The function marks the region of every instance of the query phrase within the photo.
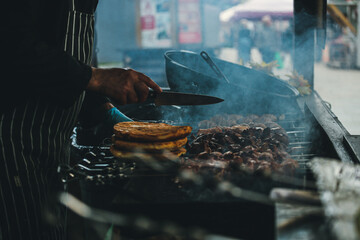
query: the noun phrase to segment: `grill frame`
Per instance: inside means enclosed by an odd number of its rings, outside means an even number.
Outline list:
[[[200,199],[183,199],[184,193],[178,193],[175,185],[169,186],[168,182],[172,182],[176,172],[165,174],[156,174],[149,172],[140,176],[131,176],[123,182],[121,188],[116,181],[108,184],[94,184],[94,182],[84,180],[80,181],[84,202],[94,207],[124,214],[150,217],[156,221],[170,221],[183,226],[196,226],[216,234],[239,238],[254,239],[266,236],[269,239],[276,239],[275,222],[275,204],[268,199],[268,194],[272,188],[277,187],[308,189],[314,189],[314,185],[307,180],[312,178],[305,163],[310,160],[309,155],[302,151],[297,156],[303,160],[297,173],[298,178],[289,184],[288,179],[278,175],[270,180],[264,177],[251,175],[238,177],[243,183],[244,190],[253,190],[257,188],[255,184],[268,184],[265,189],[257,191],[266,201],[258,202],[242,198],[235,198],[227,193],[221,193],[216,195],[215,201],[204,201]],[[310,142],[304,136],[312,129],[307,117],[300,103],[292,115],[300,117],[280,124],[289,126],[284,129],[290,132],[290,146],[296,146],[310,145],[310,149],[306,148],[313,155]],[[138,185],[146,189],[168,189],[170,194],[175,193],[172,197],[159,196],[152,198],[158,190],[147,198],[142,199],[137,195],[129,194],[129,181],[133,184],[132,189],[133,193],[137,191],[146,196],[146,190],[143,194],[137,189]],[[110,150],[106,144],[102,146],[82,146],[77,145],[78,157],[95,148],[104,151]],[[136,238],[136,229],[122,228],[123,233]],[[210,222],[208,212],[214,217]],[[179,115],[189,113],[187,109]],[[234,221],[224,222],[224,219],[231,219]],[[173,118],[168,120],[176,123]],[[109,200],[104,202],[104,196]],[[241,224],[241,229],[237,226]],[[179,114],[172,115],[177,117]],[[214,209],[218,210],[215,214]],[[261,212],[261,218],[258,217]]]

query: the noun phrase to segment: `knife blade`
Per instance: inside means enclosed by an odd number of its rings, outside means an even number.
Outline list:
[[[218,103],[224,101],[223,99],[217,97],[205,95],[196,94],[184,93],[180,92],[164,91],[160,93],[158,93],[150,89],[147,100],[152,101],[158,106],[161,105],[205,105]]]

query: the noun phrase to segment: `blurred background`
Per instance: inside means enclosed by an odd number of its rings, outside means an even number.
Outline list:
[[[296,86],[302,95],[307,95],[307,78],[294,71],[294,59],[301,58],[298,52],[295,56],[293,51],[294,35],[294,5],[293,0],[177,0],[107,0],[100,1],[96,15],[96,38],[94,52],[94,63],[102,67],[129,67],[146,74],[163,87],[168,87],[165,71],[164,53],[169,50],[179,49],[197,52],[206,51],[211,55],[221,59],[260,70],[289,82],[294,76],[304,84]],[[360,134],[360,108],[356,105],[360,104],[360,39],[357,33],[359,25],[358,11],[360,7],[359,1],[337,0],[327,0],[326,31],[316,36],[318,44],[315,48],[315,61],[313,87],[331,106],[332,110],[351,134]]]

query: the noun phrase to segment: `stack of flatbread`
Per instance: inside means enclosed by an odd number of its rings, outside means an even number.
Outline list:
[[[133,157],[163,159],[177,157],[187,152],[184,146],[187,142],[187,136],[191,133],[192,129],[190,126],[175,126],[164,123],[159,123],[139,122],[133,121],[135,122],[120,122],[113,126],[114,133],[112,140],[112,145],[110,149],[114,156],[120,158],[135,158]]]

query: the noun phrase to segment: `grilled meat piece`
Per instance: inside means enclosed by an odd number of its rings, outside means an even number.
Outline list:
[[[285,135],[282,133],[274,133],[272,136],[273,139],[275,139],[281,143],[285,145],[288,145],[289,144],[289,140],[287,135]]]
[[[199,129],[197,133],[197,135],[202,135],[217,133],[222,133],[222,129],[221,128],[216,126],[216,127],[205,129]]]
[[[251,127],[247,124],[237,124],[239,125],[235,125],[231,127],[230,126],[230,130],[238,133],[241,133],[245,130],[249,129]]]
[[[224,153],[223,156],[224,159],[229,160],[234,158],[234,153],[230,151],[228,151]]]
[[[271,168],[271,163],[266,161],[260,161],[260,162],[257,167],[255,171],[255,173],[259,173],[267,175],[271,174],[273,171],[272,166]]]
[[[271,129],[268,127],[264,128],[264,129],[262,133],[262,139],[265,139],[271,137]]]
[[[211,152],[210,156],[214,159],[222,159],[223,155],[221,152],[218,152],[214,151],[216,152]]]
[[[186,149],[187,147],[189,153],[194,154],[199,153],[204,151],[204,149],[203,144],[202,144],[199,142],[194,142],[191,144],[186,146]]]
[[[281,170],[282,170],[284,174],[291,175],[293,175],[297,167],[298,169],[298,162],[292,159],[287,159],[281,163]]]
[[[260,116],[253,114],[248,115],[244,117],[245,116],[234,114],[223,114],[221,115],[217,115],[213,117],[209,120],[204,120],[200,122],[199,121],[198,127],[202,129],[205,128],[212,128],[218,126],[227,127],[231,127],[240,124],[245,124],[243,123],[250,124],[262,124],[263,129],[264,127],[264,123],[277,121],[278,118],[274,115],[270,114],[265,114]]]
[[[268,162],[270,162],[274,160],[274,158],[272,154],[273,153],[267,152],[262,152],[261,154],[260,152],[259,159],[260,160],[264,160]]]
[[[197,156],[197,158],[204,159],[209,159],[210,155],[209,153],[204,151],[204,152],[199,153]]]
[[[235,155],[234,156],[231,160],[231,162],[239,164],[242,164],[243,162],[243,160],[241,156]]]
[[[276,173],[293,174],[298,165],[296,161],[292,160],[287,152],[289,140],[285,130],[280,125],[276,123],[277,117],[271,114],[267,114],[260,116],[252,114],[247,116],[235,115],[228,115],[223,115],[215,116],[209,120],[202,121],[200,125],[216,126],[211,128],[198,130],[198,131],[192,142],[187,145],[187,149],[190,154],[190,158],[198,159],[202,161],[211,160],[230,162],[232,167],[237,163],[241,169],[246,169],[257,173],[262,172],[267,174]],[[232,125],[235,121],[237,123]]]

